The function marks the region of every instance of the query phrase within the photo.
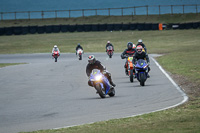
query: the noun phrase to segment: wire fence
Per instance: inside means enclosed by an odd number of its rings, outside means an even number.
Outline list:
[[[108,8],[92,9],[88,9],[68,10],[58,10],[38,11],[28,11],[8,12],[0,12],[1,17],[0,15],[1,20],[9,20],[26,19],[31,20],[29,19],[34,19],[59,18],[67,18],[76,17],[95,16],[99,15],[110,16],[115,16],[134,15],[152,15],[171,14],[171,15],[176,14],[196,13],[196,14],[200,13],[200,5],[198,4],[192,4],[190,5],[152,5],[128,7],[114,8]]]

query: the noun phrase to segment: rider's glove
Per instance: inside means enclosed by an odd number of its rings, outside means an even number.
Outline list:
[[[148,63],[147,63],[149,67],[150,65],[149,61]]]
[[[106,74],[106,70],[105,69],[102,73],[105,75]]]

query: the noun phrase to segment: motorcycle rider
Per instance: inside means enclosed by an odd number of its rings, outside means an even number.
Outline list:
[[[135,65],[136,63],[136,61],[140,59],[146,60],[148,65],[148,73],[149,73],[150,69],[149,65],[150,67],[150,61],[147,53],[143,51],[143,47],[139,45],[139,46],[136,47],[136,52],[133,57],[133,61]],[[149,74],[146,76],[149,78],[150,77]]]
[[[106,47],[106,51],[107,53],[107,48],[108,46],[112,46],[114,52],[114,46],[109,42],[111,41],[107,41]]]
[[[78,49],[82,49],[83,51],[82,45],[81,47],[80,43],[78,43],[76,49],[76,54],[77,56],[77,51]]]
[[[145,45],[142,40],[143,39],[139,39],[138,41],[138,45],[137,43],[136,47],[140,45],[144,48],[144,49],[147,54],[147,50]]]
[[[96,60],[97,59],[93,56],[95,55],[90,55],[88,58],[88,63],[86,69],[86,73],[88,77],[89,78],[91,73],[93,69],[99,69],[101,72],[102,73],[107,77],[110,83],[111,87],[112,88],[116,86],[113,82],[111,78],[111,73],[109,73],[106,69],[101,63],[100,61]],[[93,87],[91,82],[89,79],[88,83],[88,85]]]
[[[59,56],[60,56],[60,52],[58,46],[57,48],[57,44],[56,46],[55,44],[52,50],[52,57],[54,52],[54,51],[58,51]]]
[[[133,48],[133,43],[132,42],[128,42],[127,45],[127,50],[126,48],[122,54],[121,55],[122,60],[123,59],[129,57],[129,56],[134,57],[132,56],[136,53],[136,49]],[[127,68],[128,62],[127,59],[124,66],[126,75],[128,75],[128,69]]]

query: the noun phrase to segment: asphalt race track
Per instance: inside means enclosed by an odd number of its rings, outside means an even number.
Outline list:
[[[112,75],[113,80],[117,86],[116,87],[116,96],[112,98],[108,96],[104,99],[101,99],[96,93],[95,89],[87,85],[87,81],[88,79],[85,71],[87,63],[87,58],[89,54],[84,54],[83,60],[79,61],[75,54],[61,54],[56,64],[51,57],[51,54],[24,54],[4,55],[0,55],[0,63],[27,63],[27,64],[11,66],[0,68],[0,133],[14,133],[22,131],[31,131],[43,129],[50,129],[70,126],[94,122],[137,115],[150,112],[164,109],[182,103],[185,99],[184,93],[177,89],[163,73],[151,58],[151,65],[150,77],[146,82],[144,87],[140,86],[138,81],[135,78],[132,84],[129,79],[125,74],[123,65],[125,61],[120,58],[120,54],[114,54],[113,58],[109,59],[106,53],[94,53],[95,57],[101,61],[102,63]]]

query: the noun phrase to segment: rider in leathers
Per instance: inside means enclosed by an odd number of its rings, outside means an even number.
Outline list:
[[[150,64],[150,61],[147,53],[142,50],[144,48],[141,46],[137,46],[136,49],[137,52],[134,54],[133,59],[134,64],[136,64],[136,61],[140,59],[146,60],[148,64],[148,72],[150,71],[150,66],[149,68]],[[148,75],[147,74],[148,78],[150,77],[148,73]]]
[[[82,45],[81,47],[80,43],[78,43],[76,49],[76,54],[77,56],[77,51],[78,49],[82,49],[83,51]]]
[[[88,57],[88,64],[86,68],[86,73],[89,79],[91,73],[93,69],[99,69],[101,72],[102,73],[107,77],[109,81],[112,86],[111,87],[113,86],[114,88],[116,86],[113,82],[111,78],[111,75],[101,63],[100,61],[96,60],[96,58],[92,55]],[[93,87],[90,80],[88,81],[88,85]]]
[[[144,49],[147,54],[147,50],[145,45],[142,40],[143,39],[139,39],[138,41],[138,45],[137,43],[136,47],[140,45],[144,48]]]
[[[109,42],[111,41],[107,41],[106,47],[106,51],[107,53],[107,48],[108,46],[112,46],[113,48],[113,52],[114,50],[114,46]]]
[[[134,53],[135,55],[136,50],[137,49],[133,48],[133,43],[132,42],[128,42],[127,45],[127,50],[126,48],[122,54],[121,55],[122,60],[123,59],[129,57],[129,56],[133,57]],[[128,66],[128,62],[127,59],[124,66],[125,70],[125,72],[128,76],[127,64]]]

